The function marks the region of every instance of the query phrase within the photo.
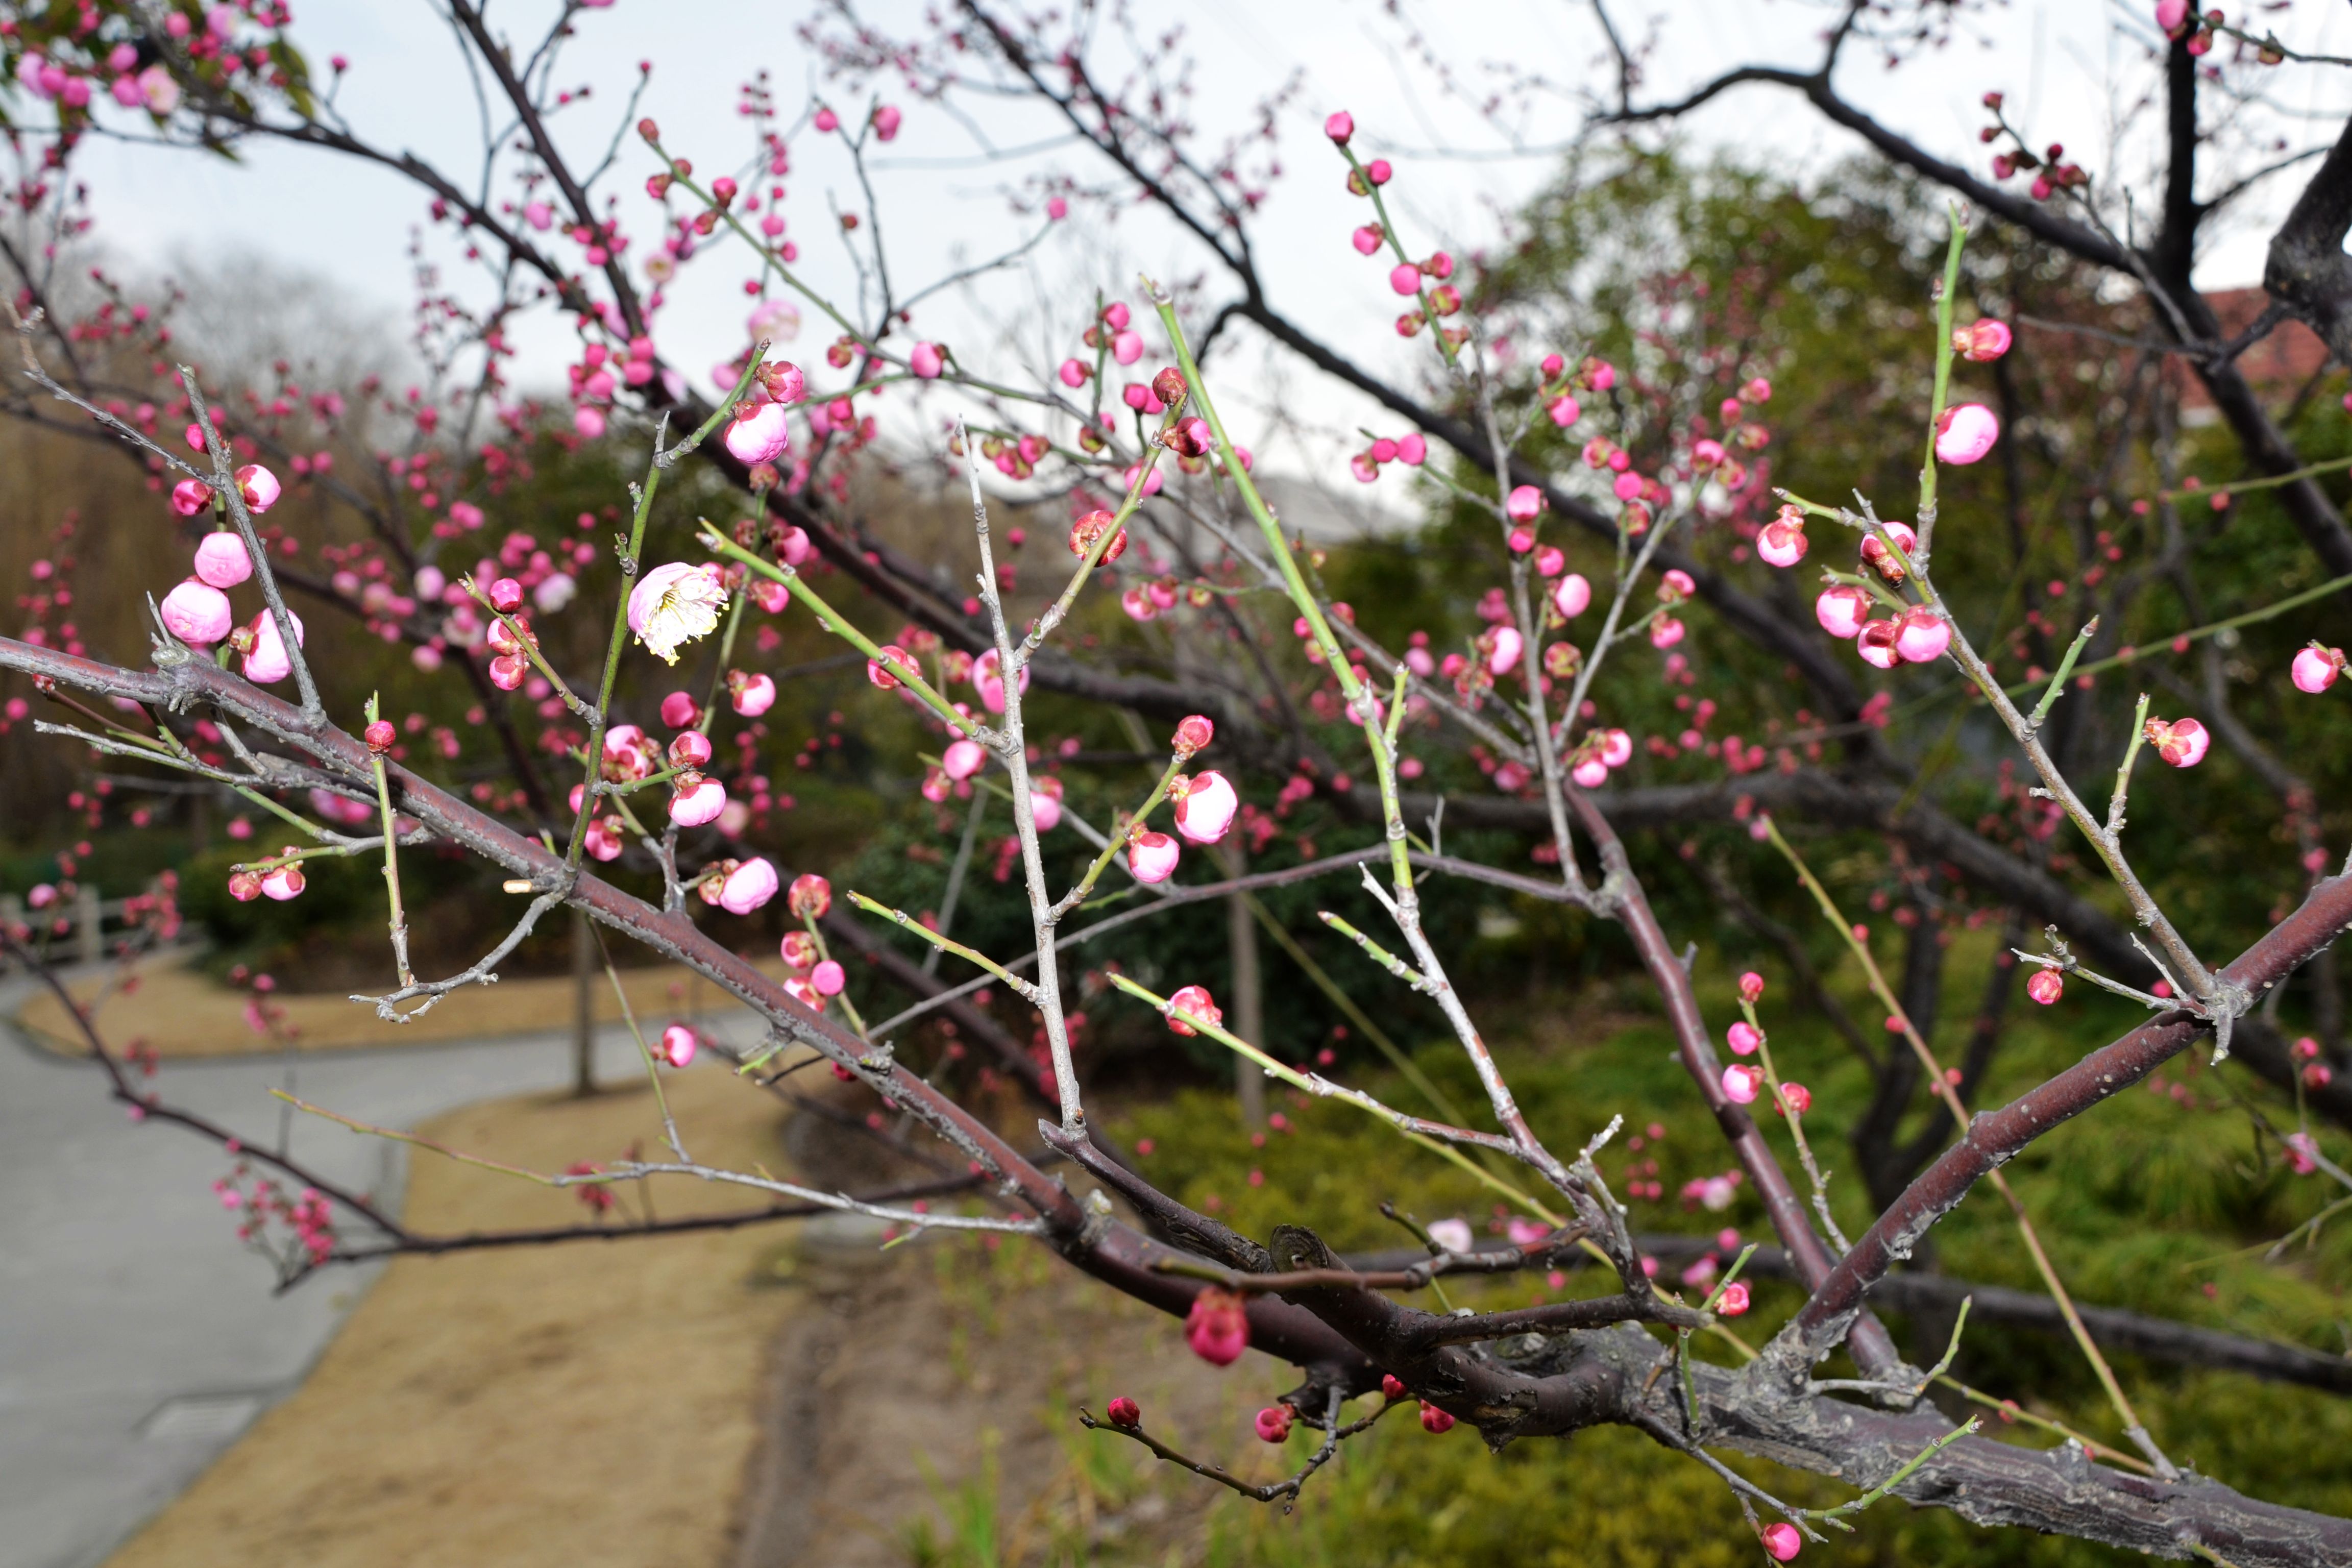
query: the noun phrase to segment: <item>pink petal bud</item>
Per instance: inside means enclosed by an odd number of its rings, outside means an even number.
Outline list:
[[[1949,623],[1927,606],[1916,606],[1906,613],[1897,623],[1895,647],[1900,658],[1906,662],[1928,663],[1943,656],[1950,642],[1951,629]]]
[[[1580,574],[1570,573],[1559,579],[1553,590],[1552,601],[1555,607],[1564,618],[1573,618],[1582,613],[1591,605],[1592,591],[1589,580]]]
[[[1355,126],[1352,116],[1349,111],[1341,110],[1333,113],[1327,118],[1324,126],[1325,134],[1336,143],[1346,144],[1353,136]]]
[[[970,778],[982,770],[986,761],[986,751],[976,742],[967,738],[960,738],[946,748],[941,761],[944,770],[951,779],[960,782]]]
[[[1545,498],[1539,489],[1530,485],[1522,485],[1514,489],[1507,499],[1505,506],[1506,514],[1510,520],[1519,522],[1533,521],[1545,509]]]
[[[911,373],[919,379],[934,379],[940,375],[943,368],[943,357],[939,345],[927,342],[919,342],[915,344],[908,356],[908,363]]]
[[[184,517],[198,515],[211,505],[213,494],[211,487],[189,478],[175,484],[170,495],[170,504],[175,514]]]
[[[1239,806],[1237,792],[1223,774],[1211,769],[1194,776],[1185,795],[1175,803],[1173,813],[1179,833],[1191,843],[1208,845],[1221,841],[1229,831]]]
[[[1755,1027],[1743,1020],[1733,1023],[1727,1032],[1727,1043],[1735,1055],[1745,1058],[1755,1053],[1761,1042],[1762,1037]]]
[[[769,401],[727,425],[722,439],[729,454],[746,465],[773,461],[788,448],[790,438],[785,407],[781,404]]]
[[[728,681],[732,709],[742,717],[757,717],[765,713],[773,704],[778,693],[772,678],[763,673],[746,675],[731,671]]]
[[[698,1051],[699,1040],[695,1031],[684,1024],[672,1024],[664,1030],[659,1041],[662,1058],[674,1068],[682,1068],[690,1065]]]
[[[1937,459],[1958,466],[1978,462],[1990,452],[1999,436],[1999,418],[1988,408],[1979,404],[1963,404],[1946,410],[1937,422],[1935,447]]]
[[[1400,263],[1392,268],[1390,278],[1392,291],[1401,296],[1416,296],[1421,289],[1423,277],[1419,268],[1412,263]]]
[[[2053,968],[2040,967],[2028,980],[2025,990],[2033,1002],[2045,1005],[2053,1005],[2060,999],[2063,991],[2063,979],[2060,972]]]
[[[1139,882],[1152,884],[1166,880],[1176,868],[1181,852],[1176,839],[1167,835],[1148,830],[1132,836],[1128,847],[1128,861],[1130,871]]]
[[[1872,599],[1864,589],[1847,584],[1834,584],[1824,589],[1816,601],[1817,620],[1825,631],[1840,638],[1855,637],[1868,618]]]
[[[1775,1561],[1784,1563],[1794,1560],[1802,1549],[1802,1536],[1794,1525],[1781,1521],[1765,1528],[1760,1538],[1765,1550]]]
[[[2315,643],[2296,653],[2292,664],[2292,679],[2297,689],[2306,693],[2316,694],[2331,687],[2341,673],[2344,664],[2344,656],[2339,650],[2325,649]]]
[[[175,586],[162,601],[160,609],[164,625],[173,636],[189,644],[205,647],[216,644],[227,637],[234,624],[234,610],[226,595],[214,585],[191,578]]]
[[[279,482],[268,469],[258,465],[247,465],[236,470],[235,476],[241,495],[250,511],[256,514],[266,512],[278,500],[281,492]]]
[[[1734,1103],[1746,1104],[1753,1102],[1757,1098],[1763,1081],[1763,1074],[1760,1068],[1741,1064],[1735,1064],[1723,1069],[1721,1083],[1724,1095]]]
[[[700,826],[716,819],[727,804],[727,793],[719,780],[697,776],[692,784],[675,792],[668,805],[668,814],[672,821],[683,826]],[[681,784],[688,775],[681,775]]]

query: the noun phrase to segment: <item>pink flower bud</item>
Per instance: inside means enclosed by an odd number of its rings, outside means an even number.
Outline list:
[[[1823,629],[1841,639],[1857,637],[1867,618],[1872,601],[1865,590],[1851,585],[1834,584],[1824,589],[1816,601],[1817,620]]]
[[[698,826],[715,820],[727,805],[727,793],[719,781],[689,773],[679,775],[668,805],[668,816],[673,822],[682,826]]]
[[[1916,663],[1930,663],[1943,655],[1950,643],[1951,630],[1949,623],[1929,607],[1922,605],[1907,610],[1898,620],[1895,647],[1902,660]]]
[[[1116,1396],[1108,1403],[1107,1415],[1110,1423],[1120,1427],[1131,1429],[1139,1427],[1141,1419],[1140,1410],[1136,1401],[1127,1396]]]
[[[1881,531],[1895,549],[1892,549],[1876,535],[1864,536],[1860,546],[1860,552],[1864,562],[1888,582],[1897,584],[1904,580],[1906,570],[1895,552],[1899,550],[1903,558],[1908,558],[1916,548],[1916,534],[1906,523],[1888,521],[1881,525]]]
[[[1663,650],[1670,647],[1683,640],[1686,631],[1685,624],[1675,616],[1661,616],[1650,624],[1649,637],[1654,647]]]
[[[696,724],[701,716],[699,706],[689,694],[682,690],[675,690],[665,697],[660,707],[661,721],[666,726],[679,729]]]
[[[1451,1429],[1457,1423],[1454,1416],[1433,1405],[1424,1401],[1421,1404],[1419,1415],[1420,1422],[1425,1431],[1433,1435],[1442,1435]]]
[[[891,667],[907,669],[914,668],[915,661],[904,649],[893,645],[883,645],[877,650],[880,657],[866,662],[867,678],[873,686],[885,690],[896,688],[901,683]]]
[[[1733,1023],[1727,1032],[1727,1043],[1734,1054],[1743,1058],[1755,1054],[1763,1037],[1754,1026],[1743,1020]]]
[[[2167,763],[2179,768],[2193,767],[2200,763],[2210,744],[2210,734],[2200,721],[2191,717],[2168,722],[2157,719],[2148,720],[2147,727],[2147,739]]]
[[[1276,1405],[1261,1409],[1253,1419],[1255,1434],[1265,1443],[1278,1445],[1286,1442],[1290,1433],[1294,1416],[1289,1405]]]
[[[1768,1554],[1776,1561],[1784,1563],[1794,1560],[1801,1551],[1802,1540],[1801,1533],[1793,1524],[1782,1521],[1767,1527],[1761,1533],[1761,1542]]]
[[[1249,1326],[1243,1298],[1213,1286],[1206,1288],[1195,1296],[1187,1315],[1185,1331],[1189,1346],[1202,1359],[1220,1366],[1229,1365],[1238,1360],[1249,1343]]]
[[[1176,839],[1167,835],[1147,830],[1131,836],[1128,849],[1128,863],[1131,873],[1139,883],[1154,884],[1166,880],[1175,870],[1181,854]]]
[[[699,731],[690,730],[681,732],[673,739],[667,750],[670,766],[679,768],[699,768],[709,763],[713,749],[709,738]]]
[[[1801,560],[1810,548],[1801,520],[1778,519],[1763,527],[1759,536],[1758,554],[1768,563],[1777,568],[1788,568]]]
[[[1612,728],[1603,732],[1601,758],[1605,765],[1612,770],[1622,766],[1632,759],[1633,742],[1629,732],[1622,729]]]
[[[768,401],[728,423],[722,439],[728,452],[739,461],[748,465],[772,461],[787,450],[790,441],[787,413],[783,404]]]
[[[1856,651],[1864,661],[1881,669],[1891,668],[1901,660],[1895,643],[1901,628],[1895,620],[1885,618],[1874,618],[1866,622],[1856,636]]]
[[[511,577],[499,577],[489,585],[487,595],[493,610],[511,614],[520,609],[524,597],[524,591],[520,582]]]
[[[757,717],[765,713],[775,701],[777,690],[772,678],[763,673],[749,674],[730,669],[727,678],[732,709],[741,717]]]
[[[1082,386],[1092,374],[1091,367],[1076,358],[1065,359],[1058,371],[1058,377],[1065,385],[1073,389]]]
[[[194,574],[199,580],[215,588],[226,589],[241,584],[252,576],[252,564],[242,539],[233,532],[218,531],[207,535],[199,544],[194,553]]]
[[[2012,339],[2011,328],[1996,319],[1985,318],[1955,330],[1952,341],[1955,351],[1971,362],[1983,363],[1999,359],[2010,349]]]
[[[283,679],[291,673],[292,664],[282,641],[273,615],[265,609],[251,623],[254,639],[251,651],[245,656],[242,670],[245,679],[257,684],[269,684]],[[298,647],[303,645],[305,635],[301,619],[289,610],[288,616],[295,631]]]
[[[2344,668],[2345,656],[2341,649],[2326,648],[2315,642],[2295,654],[2291,668],[2293,681],[2297,689],[2306,693],[2315,694],[2325,690],[2334,684]]]
[[[1392,291],[1401,296],[1416,296],[1421,289],[1423,276],[1419,267],[1410,263],[1400,263],[1392,268],[1390,278]]]
[[[1759,973],[1751,971],[1741,973],[1738,980],[1738,993],[1742,1000],[1751,1005],[1761,999],[1767,984]]]
[[[1788,1111],[1801,1116],[1810,1110],[1811,1103],[1811,1092],[1802,1084],[1794,1082],[1783,1082],[1780,1091],[1781,1099]]]
[[[985,764],[986,752],[978,742],[968,738],[960,738],[946,747],[941,764],[950,779],[960,782],[970,778],[981,771]]]
[[[845,971],[837,961],[827,959],[817,963],[810,973],[810,984],[820,995],[828,997],[841,994],[845,985]]]
[[[1581,405],[1573,395],[1563,393],[1551,400],[1547,406],[1548,416],[1557,426],[1564,429],[1574,425],[1581,416]]]
[[[1989,453],[1999,437],[1998,416],[1981,404],[1964,404],[1947,409],[1937,421],[1935,450],[1939,460],[1956,465],[1968,465],[1979,461]]]
[[[943,368],[943,357],[940,345],[928,342],[918,342],[908,354],[909,370],[917,378],[934,379],[940,375]]]
[[[1747,1104],[1755,1101],[1764,1079],[1761,1068],[1737,1063],[1723,1069],[1721,1079],[1722,1089],[1727,1098],[1735,1103]]]
[[[1139,332],[1130,330],[1118,331],[1112,339],[1112,359],[1122,366],[1134,364],[1141,356],[1144,346],[1142,338]]]
[[[832,899],[829,882],[824,877],[812,873],[805,873],[794,879],[788,894],[788,908],[793,916],[800,919],[822,919],[829,910]]]
[[[2168,35],[2177,34],[2187,20],[2189,14],[2189,0],[2158,0],[2155,9],[2155,20],[2159,28]]]
[[[368,724],[363,731],[363,740],[371,753],[381,755],[389,752],[396,742],[396,730],[389,721],[378,720]]]
[[[1181,1012],[1209,1024],[1222,1026],[1222,1014],[1206,987],[1190,984],[1173,993],[1169,999],[1169,1026],[1171,1031],[1181,1036],[1195,1036],[1198,1032],[1195,1026],[1174,1016],[1175,1013]]]
[[[1171,750],[1188,757],[1209,746],[1214,738],[1214,723],[1204,715],[1193,714],[1180,721],[1171,742]]]
[[[1552,605],[1564,618],[1574,618],[1590,606],[1592,595],[1591,584],[1581,574],[1570,573],[1559,579],[1552,593]]]
[[[1545,510],[1546,502],[1541,491],[1532,485],[1522,485],[1514,489],[1507,497],[1505,505],[1506,515],[1511,520],[1519,522],[1531,522]]]
[[[1223,839],[1231,827],[1239,805],[1237,792],[1221,773],[1212,770],[1194,775],[1184,795],[1176,801],[1172,811],[1178,830],[1184,839],[1194,844],[1212,845]]]
[[[260,883],[260,891],[273,901],[288,901],[299,896],[305,889],[306,879],[299,865],[289,865],[275,869],[262,876]]]
[[[238,901],[249,902],[258,898],[261,892],[261,877],[249,870],[233,872],[227,882],[228,892]]]
[[[1750,1307],[1751,1294],[1748,1285],[1741,1281],[1735,1281],[1724,1289],[1717,1300],[1714,1310],[1718,1316],[1730,1317],[1743,1315]]]
[[[281,492],[279,482],[268,468],[257,465],[247,465],[236,470],[235,477],[241,495],[250,511],[255,514],[266,512],[278,500]]]
[[[786,932],[780,944],[780,955],[786,965],[795,971],[809,969],[816,960],[816,949],[813,939],[804,930]]]
[[[1073,523],[1068,541],[1070,553],[1083,557],[1116,520],[1115,513],[1098,509],[1084,515]],[[1099,560],[1106,563],[1115,561],[1124,552],[1129,541],[1129,531],[1123,526]]]
[[[2028,980],[2026,989],[2029,995],[2034,1002],[2045,1005],[2053,1005],[2060,999],[2063,992],[2063,978],[2058,970],[2047,967],[2039,967]]]
[[[683,1024],[673,1024],[664,1028],[659,1043],[662,1058],[674,1068],[682,1068],[691,1065],[699,1048],[698,1037],[693,1029]]]
[[[1374,159],[1365,166],[1364,174],[1373,187],[1385,185],[1392,178],[1392,168],[1385,159]]]
[[[1356,126],[1349,111],[1340,110],[1333,113],[1328,117],[1324,124],[1324,133],[1336,143],[1345,145],[1352,137]]]
[[[1032,818],[1036,831],[1041,834],[1051,832],[1057,826],[1063,813],[1062,798],[1063,786],[1059,779],[1049,777],[1033,779],[1031,797]]]
[[[210,647],[227,637],[234,624],[234,610],[226,595],[211,584],[191,578],[175,586],[163,600],[159,608],[166,629],[184,642],[199,647]]]
[[[174,513],[182,517],[195,516],[212,504],[213,492],[210,487],[195,479],[188,479],[175,484],[170,495],[170,505]]]
[[[1580,787],[1588,789],[1597,788],[1608,779],[1609,770],[1605,763],[1596,756],[1577,763],[1570,771],[1571,781]]]
[[[1351,243],[1360,255],[1370,256],[1380,248],[1384,240],[1384,232],[1379,224],[1370,224],[1356,227],[1351,236]]]

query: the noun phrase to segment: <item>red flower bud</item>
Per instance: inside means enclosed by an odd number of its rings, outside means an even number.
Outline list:
[[[395,742],[396,733],[394,726],[389,721],[378,720],[367,725],[363,732],[364,741],[370,752],[378,754],[388,752]]]
[[[1127,1396],[1118,1396],[1110,1400],[1107,1410],[1108,1417],[1112,1424],[1129,1429],[1138,1428],[1140,1425],[1140,1410],[1136,1401]]]
[[[1183,719],[1178,726],[1172,742],[1172,750],[1188,757],[1206,748],[1214,738],[1214,723],[1205,716],[1195,714]]]
[[[509,614],[520,608],[524,598],[524,591],[520,584],[513,577],[501,577],[493,582],[488,589],[487,595],[492,607],[499,612]]]

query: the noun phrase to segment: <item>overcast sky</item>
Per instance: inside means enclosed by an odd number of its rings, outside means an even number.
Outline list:
[[[1196,121],[1213,145],[1295,71],[1305,83],[1280,123],[1285,170],[1255,233],[1277,303],[1316,330],[1379,361],[1412,352],[1387,331],[1396,306],[1379,268],[1348,247],[1348,229],[1366,217],[1317,128],[1332,108],[1354,111],[1366,153],[1389,155],[1399,170],[1391,192],[1416,252],[1435,242],[1472,249],[1558,169],[1550,148],[1575,130],[1576,108],[1563,96],[1538,96],[1508,141],[1414,60],[1409,35],[1420,29],[1474,96],[1496,79],[1494,62],[1570,84],[1597,73],[1599,37],[1586,0],[1404,0],[1393,20],[1379,5],[1320,0],[1192,0],[1186,6]],[[327,277],[362,306],[404,320],[414,291],[408,241],[425,199],[397,175],[306,148],[251,143],[236,164],[201,154],[100,142],[82,153],[104,240],[118,256],[154,266],[265,248],[278,265]],[[2113,141],[2128,84],[2143,82],[2147,6],[2086,0],[2011,0],[1963,36],[1890,73],[1867,47],[1850,50],[1839,87],[1870,113],[1954,159],[1981,163],[1979,96],[2000,88],[2019,124],[2103,172],[2146,155]],[[772,70],[785,124],[826,87],[797,34],[808,5],[733,0],[623,0],[583,16],[560,76],[598,89],[558,122],[568,149],[593,165],[612,138],[639,58],[656,63],[642,108],[706,172],[738,162],[750,143],[735,110],[738,85],[761,64]],[[909,101],[903,132],[875,162],[878,208],[900,293],[1025,235],[1003,194],[1026,175],[1052,166],[1102,176],[1035,109],[982,103],[970,119]],[[336,53],[352,61],[339,103],[357,131],[393,150],[415,150],[470,186],[481,163],[481,122],[449,32],[427,0],[304,0],[296,29],[316,67]],[[1164,227],[1133,215],[1114,225],[1074,219],[1023,270],[938,299],[915,323],[923,335],[971,345],[1013,323],[1033,358],[1076,347],[1047,333],[1081,324],[1067,306],[1097,283],[1130,293],[1139,268],[1177,278],[1199,268]],[[1730,64],[1757,61],[1811,68],[1828,11],[1815,0],[1616,0],[1621,29],[1661,39],[1645,91],[1662,98]],[[1689,120],[1692,140],[1793,171],[1817,171],[1860,146],[1782,89],[1746,88]],[[795,139],[785,209],[812,284],[851,299],[856,284],[828,209],[863,205],[845,155],[807,132]],[[731,263],[689,272],[673,290],[661,337],[665,352],[705,368],[743,343],[742,270]],[[2294,193],[2291,174],[2210,248],[2200,277],[2209,288],[2258,280],[2267,226]],[[2301,47],[2343,53],[2352,42],[2344,5],[2305,0],[2275,23]],[[1326,426],[1343,426],[1353,414],[1272,364],[1253,390]],[[2352,104],[2352,75],[2304,71],[2294,89],[2323,139]],[[525,335],[524,380],[557,386],[572,335],[551,321]],[[627,135],[618,162],[625,222],[644,223],[649,154]],[[497,0],[490,19],[529,46],[553,11],[547,0]],[[929,0],[867,6],[885,24],[911,30]],[[811,329],[790,353],[814,361],[825,337]],[[1011,160],[982,156],[990,146],[1037,150]],[[1146,26],[1162,26],[1174,7],[1139,11]],[[436,245],[453,282],[463,282],[452,250]]]

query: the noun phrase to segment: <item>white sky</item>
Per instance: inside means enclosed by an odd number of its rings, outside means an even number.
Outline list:
[[[1285,172],[1255,232],[1276,302],[1326,338],[1392,367],[1415,348],[1393,338],[1384,268],[1354,255],[1346,234],[1367,216],[1318,128],[1329,109],[1351,109],[1367,154],[1386,153],[1399,169],[1390,192],[1412,247],[1472,248],[1554,172],[1548,156],[1510,156],[1496,133],[1412,64],[1402,27],[1372,5],[1316,0],[1194,0],[1186,6],[1198,124],[1212,145],[1296,69],[1306,84],[1281,123]],[[100,142],[82,154],[106,245],[146,265],[263,247],[279,265],[324,276],[372,308],[404,318],[413,294],[408,241],[426,198],[397,175],[311,150],[253,142],[236,165],[200,154]],[[1982,166],[1980,94],[2004,89],[2015,121],[2099,171],[2138,172],[2145,152],[2113,142],[2120,95],[2145,83],[2146,5],[2084,0],[2015,0],[1990,7],[1978,32],[1889,72],[1866,46],[1850,47],[1838,84],[1852,101],[1950,158]],[[583,16],[562,76],[599,89],[559,132],[584,166],[603,154],[641,57],[657,66],[642,108],[707,174],[748,151],[736,88],[759,65],[771,68],[786,124],[821,82],[797,33],[809,7],[739,0],[620,0]],[[471,186],[482,154],[478,112],[447,27],[425,0],[304,0],[296,28],[317,67],[338,52],[353,62],[340,103],[358,131],[393,150],[414,150]],[[1105,172],[1068,144],[1005,163],[982,161],[971,124],[901,95],[906,128],[875,162],[880,215],[900,291],[1009,246],[1023,231],[1001,194],[1024,174],[1058,164],[1091,179]],[[1066,224],[1028,269],[926,307],[915,331],[992,356],[986,339],[1011,323],[1032,359],[1073,352],[1084,299],[1097,282],[1130,298],[1138,268],[1181,279],[1201,263],[1149,216]],[[1811,67],[1828,10],[1817,0],[1615,0],[1620,28],[1662,38],[1646,93],[1661,97],[1736,62]],[[1559,83],[1591,79],[1600,64],[1591,12],[1583,0],[1404,0],[1401,9],[1475,89],[1498,57]],[[1861,146],[1783,89],[1753,86],[1727,96],[1685,124],[1690,139],[1795,171],[1817,170]],[[795,140],[785,209],[812,284],[854,299],[855,279],[827,213],[831,201],[861,205],[845,154],[806,132]],[[658,335],[667,356],[707,367],[743,343],[741,268],[717,258],[682,276]],[[2217,237],[2200,269],[2208,287],[2257,280],[2268,228],[2300,184],[2293,173],[2249,205],[2248,220]],[[2305,137],[2331,138],[2352,98],[2352,75],[2307,69],[2281,79],[2313,118]],[[1293,369],[1267,364],[1259,395],[1325,426],[1348,423],[1352,410]],[[2342,6],[2305,0],[2271,22],[2300,47],[2342,53],[2352,41]],[[998,147],[1051,140],[1059,129],[1026,105],[982,103],[976,123]],[[523,336],[525,383],[557,387],[572,335],[552,321]],[[625,223],[645,223],[650,154],[628,134],[614,180]],[[490,17],[528,47],[552,11],[550,0],[496,0]],[[1525,144],[1554,143],[1574,129],[1575,108],[1555,97],[1520,128]],[[866,7],[894,28],[913,30],[928,0]],[[789,353],[812,364],[828,336],[812,328]],[[1145,8],[1143,26],[1163,27],[1173,8]]]

